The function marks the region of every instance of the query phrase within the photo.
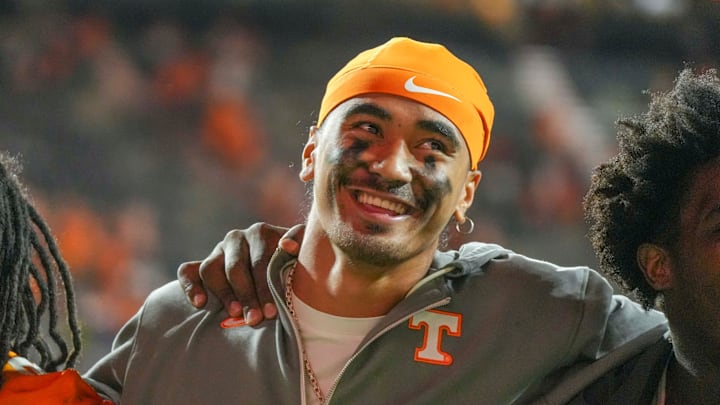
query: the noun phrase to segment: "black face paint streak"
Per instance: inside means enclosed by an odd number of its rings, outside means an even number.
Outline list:
[[[436,158],[432,156],[425,157],[422,162],[409,168],[412,173],[412,179],[409,183],[402,180],[384,178],[370,170],[370,164],[365,157],[365,153],[374,146],[371,140],[352,138],[344,140],[340,137],[330,141],[328,147],[324,148],[325,155],[321,157],[329,170],[326,194],[328,206],[334,205],[337,201],[337,194],[340,189],[350,186],[367,188],[394,195],[416,208],[415,215],[421,212],[424,217],[433,215],[432,207],[436,207],[442,204],[444,199],[452,192],[453,186],[449,178],[449,173],[444,166],[439,166]],[[368,224],[370,233],[379,233],[383,232],[382,226],[377,224]],[[455,139],[451,135],[448,139]],[[436,124],[433,129],[438,129]]]
[[[438,173],[436,172],[434,176],[426,172],[423,177],[425,185],[423,189],[423,200],[429,203],[433,203],[438,204],[446,196],[452,192],[452,185],[448,177],[443,173]]]
[[[360,155],[369,147],[370,143],[366,141],[356,139],[349,147],[344,149],[341,147],[330,148],[330,151],[325,158],[325,161],[331,169],[331,180],[327,185],[327,195],[328,203],[332,204],[332,199],[334,201],[338,188],[350,184],[350,175],[358,168],[364,168],[367,173],[367,164],[360,159]]]
[[[424,161],[426,169],[433,170],[436,168],[436,159],[432,156],[427,156]]]
[[[344,150],[338,150],[326,159],[333,168],[334,181],[330,182],[340,187],[353,186],[368,188],[395,195],[399,198],[412,204],[418,209],[424,211],[434,205],[439,205],[442,199],[452,192],[453,187],[445,172],[436,170],[435,159],[426,160],[425,165],[422,169],[418,168],[411,168],[413,175],[413,180],[410,184],[403,181],[385,179],[373,173],[368,170],[368,163],[358,158],[365,142],[355,142],[351,147]],[[335,193],[330,189],[328,195],[331,196]]]
[[[370,142],[363,140],[355,139],[352,143],[348,149],[346,154],[350,154],[353,159],[358,160],[360,155],[369,148]]]

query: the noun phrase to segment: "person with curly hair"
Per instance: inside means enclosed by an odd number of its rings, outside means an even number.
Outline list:
[[[48,226],[29,200],[28,195],[18,179],[19,165],[17,160],[0,152],[0,275],[0,363],[3,367],[0,376],[0,403],[5,405],[36,404],[111,404],[98,396],[91,387],[82,380],[73,368],[81,350],[81,339],[72,284],[71,275]],[[69,330],[71,342],[67,342],[61,331],[64,326]]]
[[[596,403],[666,404],[720,404],[720,80],[715,70],[698,73],[687,67],[678,75],[673,89],[668,92],[653,94],[647,113],[618,120],[618,154],[594,170],[590,189],[583,204],[590,227],[589,235],[603,270],[629,292],[648,309],[656,307],[664,311],[669,321],[670,330],[664,339],[588,389],[584,395],[591,398],[601,392],[611,395]]]

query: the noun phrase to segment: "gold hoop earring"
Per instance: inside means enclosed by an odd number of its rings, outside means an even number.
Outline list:
[[[462,223],[456,222],[456,223],[455,227],[457,232],[464,235],[468,235],[472,233],[474,230],[475,225],[473,220],[469,217],[466,216],[464,222]],[[465,224],[470,224],[466,227],[464,227]]]

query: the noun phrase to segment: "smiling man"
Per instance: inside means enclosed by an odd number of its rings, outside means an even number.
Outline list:
[[[311,302],[316,309],[340,311],[339,315],[354,316],[376,316],[385,314],[428,271],[439,241],[439,236],[453,214],[458,222],[465,222],[464,214],[471,202],[481,174],[477,171],[469,171],[470,157],[460,134],[451,121],[429,107],[398,96],[373,94],[353,98],[340,104],[327,118],[323,130],[313,128],[303,154],[304,164],[300,176],[305,181],[314,181],[314,201],[308,220],[303,248],[300,253],[297,294]],[[304,291],[313,284],[304,282],[307,277],[326,280],[327,289]],[[367,305],[356,305],[361,300]]]
[[[317,126],[312,127],[303,153],[302,180],[313,183],[313,198],[298,258],[278,250],[268,268],[268,282],[280,316],[253,329],[241,318],[227,318],[221,302],[211,300],[203,311],[191,307],[177,282],[154,291],[141,310],[118,334],[112,351],[86,375],[96,388],[122,403],[143,404],[251,403],[256,404],[354,403],[399,404],[477,403],[481,404],[562,403],[595,378],[634,355],[645,346],[658,340],[666,329],[664,317],[613,294],[610,284],[589,268],[563,268],[522,256],[494,244],[470,243],[455,252],[438,252],[439,236],[451,221],[463,225],[481,176],[477,166],[487,151],[494,112],[483,82],[473,68],[440,45],[398,37],[356,56],[331,79],[322,102]]]

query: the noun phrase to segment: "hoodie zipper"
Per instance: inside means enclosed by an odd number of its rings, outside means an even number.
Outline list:
[[[301,400],[300,405],[307,405],[306,391],[305,386],[305,371],[303,367],[304,361],[303,363],[302,353],[301,338],[298,327],[296,326],[293,318],[290,314],[284,300],[280,299],[280,295],[272,282],[269,282],[269,286],[276,303],[280,303],[280,306],[285,313],[292,327],[293,333],[295,340],[298,356],[298,362],[300,370],[300,386]],[[293,262],[294,261],[290,261],[289,264],[284,265],[280,272],[280,277],[282,278],[284,273]],[[325,403],[327,403],[326,399]]]
[[[451,301],[451,297],[446,297],[441,300],[417,310],[405,316],[390,324],[377,333],[355,352],[345,364],[335,379],[333,384],[327,394],[323,405],[329,405],[335,390],[345,372],[353,360],[359,356],[363,350],[380,337],[390,330],[403,323],[416,314],[432,309],[446,305]],[[304,391],[304,384],[303,386],[303,393]]]
[[[377,333],[355,352],[345,364],[335,379],[326,396],[325,401],[320,405],[329,405],[335,390],[345,372],[354,359],[357,358],[364,349],[388,331],[403,323],[416,314],[432,309],[446,305],[452,300],[449,296],[423,307],[393,322]],[[280,306],[285,313],[292,327],[298,351],[298,362],[300,369],[300,384],[301,400],[300,405],[307,405],[305,375],[305,371],[303,367],[302,348],[302,341],[299,330],[286,305],[284,300],[279,298],[280,294],[273,283],[269,282],[269,286],[276,303],[280,303]],[[280,280],[282,280],[284,273],[297,258],[284,264],[280,272]],[[271,259],[271,263],[280,249],[276,248],[276,253]]]

